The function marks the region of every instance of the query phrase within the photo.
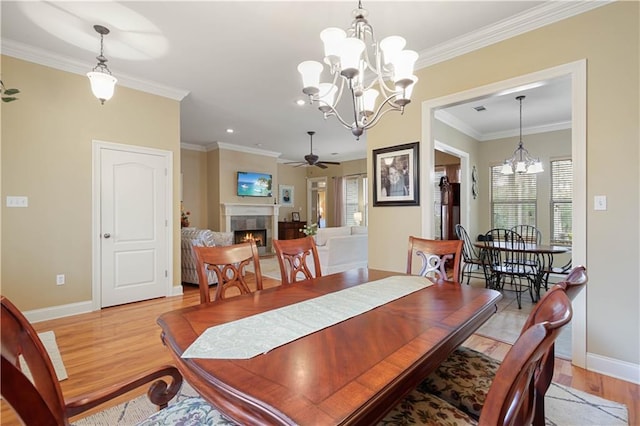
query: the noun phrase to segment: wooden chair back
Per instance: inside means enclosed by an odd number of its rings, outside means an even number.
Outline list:
[[[534,418],[538,419],[537,410],[542,402],[538,400],[544,397],[536,390],[536,381],[545,356],[553,346],[555,340],[564,326],[570,322],[572,315],[571,302],[563,291],[554,291],[551,295],[538,303],[546,305],[541,310],[551,313],[552,321],[546,321],[535,324],[522,333],[508,353],[498,369],[486,398],[479,420],[479,425],[517,425],[532,424]]]
[[[66,400],[63,395],[51,360],[43,344],[34,328],[19,310],[5,296],[0,296],[1,313],[0,320],[1,364],[0,385],[1,395],[26,426],[52,426],[69,425],[69,418],[92,409],[106,402],[123,395],[147,383],[152,383],[147,393],[151,402],[161,408],[167,407],[168,403],[177,393],[182,385],[183,378],[175,366],[162,366],[137,375],[124,382]],[[22,370],[21,357],[29,370],[30,377]],[[159,379],[170,376],[170,383]]]
[[[8,402],[25,424],[58,425],[69,425],[65,412],[65,404],[61,389],[52,363],[43,344],[32,326],[21,313],[6,297],[2,296],[0,321],[1,333],[1,390],[3,398]],[[21,369],[20,362],[21,356],[31,372],[32,383]]]
[[[565,281],[558,283],[545,293],[544,295],[533,308],[523,326],[521,333],[522,334],[529,328],[538,323],[546,321],[557,321],[561,318],[563,314],[562,310],[558,310],[558,304],[551,300],[560,297],[555,293],[565,293],[569,300],[572,300],[580,289],[587,283],[588,279],[585,267],[581,265],[572,269]],[[534,426],[545,425],[544,403],[544,397],[552,381],[555,362],[555,346],[551,345],[542,360],[536,372],[535,384],[536,396],[536,413],[534,417]]]
[[[306,237],[288,240],[273,240],[273,244],[275,249],[279,264],[283,284],[289,284],[322,276],[318,252],[314,238],[311,235]],[[313,265],[313,271],[310,266]]]
[[[256,287],[256,291],[263,289],[263,282],[257,246],[253,239],[245,242],[228,246],[221,246],[203,247],[193,246],[198,267],[200,298],[200,303],[207,303],[211,301],[207,270],[213,270],[217,277],[218,282],[215,288],[213,300],[225,299],[227,292],[231,289],[237,289],[240,294],[247,294],[252,292],[246,281],[246,267],[253,262]]]
[[[427,277],[434,281],[447,280],[458,281],[460,276],[460,266],[462,254],[463,241],[459,240],[434,240],[426,239],[410,236],[408,245],[407,264],[406,274],[413,274],[413,262],[415,257],[421,259],[421,267],[418,275]],[[447,274],[447,267],[452,270],[452,274]]]

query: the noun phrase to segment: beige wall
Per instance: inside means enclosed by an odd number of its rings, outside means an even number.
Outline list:
[[[640,90],[639,4],[635,2],[616,2],[580,15],[418,71],[420,81],[414,92],[414,100],[402,116],[389,114],[369,134],[367,141],[369,151],[380,147],[420,140],[422,113],[420,102],[587,58],[587,263],[590,279],[587,289],[587,351],[602,360],[612,359],[629,363],[628,369],[637,369],[640,362],[640,287],[638,283],[638,260],[640,256],[640,223],[639,120],[640,112],[638,94]],[[371,210],[369,239],[370,267],[402,271],[407,235],[421,233],[420,207],[386,208],[379,207]],[[608,195],[608,211],[593,211],[593,195]],[[382,251],[375,248],[389,245],[398,249]]]
[[[102,105],[92,94],[86,77],[57,70],[2,55],[2,78],[21,90],[20,101],[2,105],[2,201],[8,195],[28,196],[29,208],[6,208],[2,202],[2,294],[8,296],[23,311],[92,300],[92,140],[96,140],[155,148],[173,152],[174,186],[174,242],[179,240],[179,102],[118,86],[113,99]],[[173,244],[173,283],[180,283],[180,245]],[[60,287],[56,285],[56,274],[66,274],[66,283]]]
[[[279,163],[278,166],[276,192],[278,195],[278,185],[288,185],[294,187],[294,206],[290,207],[279,207],[279,221],[291,221],[292,217],[291,213],[294,211],[300,212],[301,221],[306,221],[307,215],[307,200],[306,177],[306,167],[295,167]],[[279,198],[277,203],[280,203]]]
[[[190,212],[190,226],[198,228],[207,228],[208,216],[209,207],[207,203],[208,185],[207,164],[207,153],[203,150],[199,150],[181,149],[181,176],[182,198],[184,210]]]

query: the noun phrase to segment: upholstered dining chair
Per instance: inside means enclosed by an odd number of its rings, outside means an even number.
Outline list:
[[[279,264],[283,284],[289,284],[322,276],[320,262],[317,247],[314,239],[311,235],[307,237],[287,240],[273,240],[273,244]]]
[[[87,394],[65,399],[51,360],[43,344],[34,328],[19,310],[5,296],[0,297],[1,311],[0,321],[1,361],[0,389],[2,396],[15,412],[22,422],[28,426],[52,426],[69,425],[69,418],[85,412],[146,384],[151,383],[147,394],[152,403],[162,409],[152,415],[153,424],[170,424],[166,419],[174,419],[178,416],[185,420],[189,419],[206,421],[221,417],[220,413],[201,398],[188,398],[167,407],[168,403],[177,393],[182,385],[183,380],[178,370],[172,366],[165,366],[148,371],[133,377],[125,383],[121,383]],[[31,378],[21,369],[20,357],[24,360],[30,373]]]
[[[446,401],[476,419],[480,417],[482,409],[487,403],[487,396],[501,364],[498,360],[462,345],[454,351],[421,385],[422,389],[431,393]],[[550,289],[532,309],[521,330],[521,335],[534,324],[546,321],[557,321],[564,313],[556,310],[559,296],[554,293],[565,293],[571,301],[588,281],[586,268],[581,265],[576,267],[567,275],[567,280],[559,283]],[[536,406],[535,425],[544,425],[544,397],[551,383],[554,369],[554,345],[551,345],[543,358],[535,377]]]
[[[482,406],[472,403],[476,416],[471,415],[459,407],[461,397],[452,403],[441,397],[427,381],[423,382],[397,405],[382,421],[381,425],[414,424],[426,424],[517,425],[532,424],[538,416],[539,399],[545,397],[536,391],[536,381],[545,357],[554,343],[562,328],[571,321],[572,313],[571,302],[565,293],[560,289],[541,301],[540,311],[546,313],[538,318],[536,323],[528,328],[521,334],[498,367],[489,385],[484,385],[488,390]],[[476,372],[472,370],[460,375],[460,369],[456,365],[445,373],[448,377],[464,376],[460,381],[466,380],[464,397],[468,396],[475,391],[473,378],[468,379]],[[544,316],[549,317],[543,321]]]
[[[417,275],[428,277],[433,281],[447,280],[458,281],[460,274],[460,265],[462,254],[463,241],[459,240],[433,240],[410,236],[408,244],[407,265],[406,274],[414,274],[414,258],[420,259],[421,263],[420,269]],[[448,274],[446,269],[449,268],[452,272]]]
[[[486,251],[475,247],[465,228],[460,224],[456,224],[454,229],[459,240],[463,241],[463,247],[462,251],[463,261],[463,266],[461,269],[461,273],[460,282],[463,283],[465,275],[467,279],[467,283],[468,285],[472,276],[487,280],[483,261]]]
[[[213,300],[224,299],[229,290],[236,289],[239,294],[247,294],[252,292],[246,280],[246,267],[253,262],[256,290],[263,290],[263,282],[257,246],[253,239],[245,242],[227,246],[199,247],[194,245],[194,250],[198,267],[200,298],[200,303],[207,303],[211,302],[209,281],[207,271],[212,269],[218,277]]]

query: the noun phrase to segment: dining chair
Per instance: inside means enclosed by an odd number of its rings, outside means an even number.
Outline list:
[[[430,278],[433,282],[443,280],[458,281],[460,276],[460,266],[463,242],[460,240],[433,240],[410,236],[408,243],[408,249],[406,273],[423,276]],[[414,258],[419,258],[421,262],[420,271],[416,274],[414,272]],[[452,270],[451,274],[447,273],[447,269]]]
[[[461,345],[421,384],[424,389],[453,405],[474,418],[479,418],[487,396],[501,363],[497,360],[483,353]],[[547,321],[555,322],[562,313],[553,310],[557,309],[557,292],[564,292],[571,301],[585,285],[588,280],[586,268],[580,265],[575,267],[567,277],[566,281],[559,283],[546,293],[533,308],[522,327],[520,335],[535,324]],[[553,344],[543,358],[539,369],[536,373],[535,386],[537,401],[535,425],[544,424],[544,396],[552,381],[554,366],[554,348]]]
[[[528,290],[532,301],[535,302],[534,290],[540,271],[540,259],[535,252],[525,250],[525,243],[519,234],[509,229],[495,228],[485,233],[486,266],[489,286],[498,290],[505,290],[505,285],[511,286],[506,290],[515,292],[519,310],[522,305],[522,293]]]
[[[523,240],[527,243],[534,244],[542,244],[542,234],[540,230],[536,227],[532,225],[515,225],[510,229],[515,232],[521,236]]]
[[[200,298],[200,303],[207,303],[211,302],[210,288],[207,271],[211,270],[215,272],[217,279],[213,300],[226,299],[228,290],[235,289],[234,295],[252,293],[246,279],[246,267],[253,262],[256,290],[263,290],[263,279],[260,266],[259,255],[256,243],[252,239],[245,242],[228,246],[220,246],[204,247],[194,246],[194,250],[198,267]]]
[[[464,227],[460,224],[456,224],[455,228],[455,232],[459,240],[463,240],[463,247],[462,251],[463,265],[461,269],[461,273],[460,282],[462,283],[466,275],[467,280],[468,285],[472,276],[486,280],[487,278],[485,271],[483,259],[486,252],[484,249],[479,249],[474,246],[468,233]]]
[[[314,239],[311,235],[306,237],[288,240],[273,240],[273,244],[279,264],[283,284],[289,284],[322,276],[319,257],[317,247]]]
[[[464,394],[451,402],[434,392],[428,381],[423,381],[386,415],[380,425],[415,424],[525,425],[539,421],[539,400],[545,398],[536,391],[536,381],[545,357],[549,351],[563,327],[570,322],[572,315],[571,303],[565,292],[556,290],[544,300],[544,312],[547,312],[548,319],[539,321],[525,330],[518,338],[496,370],[489,384],[481,383],[488,390],[483,401],[476,403],[474,370],[461,370],[455,366],[446,372],[447,377],[458,377],[460,381],[465,383]],[[462,409],[459,404],[464,399],[475,411],[476,415],[472,415]]]
[[[69,418],[79,415],[144,385],[151,383],[147,394],[151,402],[162,409],[151,416],[160,424],[169,424],[168,419],[179,418],[186,420],[199,418],[204,419],[214,414],[220,417],[220,413],[201,398],[188,398],[166,407],[181,388],[183,379],[176,367],[168,365],[141,373],[123,383],[119,383],[94,392],[65,399],[51,360],[35,329],[13,303],[3,295],[0,299],[1,309],[0,323],[1,331],[1,366],[0,385],[1,395],[25,425],[50,426],[70,425]],[[20,359],[28,366],[29,376],[22,369]]]

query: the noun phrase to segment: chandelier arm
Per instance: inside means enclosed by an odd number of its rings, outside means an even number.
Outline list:
[[[404,107],[393,104],[390,100],[395,96],[393,95],[385,99],[385,101],[381,103],[372,116],[373,118],[367,122],[367,124],[363,127],[365,130],[375,126],[380,119],[390,111],[400,111],[401,115],[404,111]],[[385,105],[390,105],[386,110],[382,111]]]
[[[360,122],[358,119],[359,112],[357,106],[357,101],[353,86],[352,85],[352,80],[349,80],[349,89],[351,93],[352,104],[353,108],[354,122],[356,128],[360,128]]]
[[[329,111],[322,111],[325,119],[329,117],[336,117],[336,118],[345,128],[350,129],[353,127],[345,121],[340,115],[336,109],[332,106],[323,101],[318,101],[320,105],[321,104],[327,107]]]

